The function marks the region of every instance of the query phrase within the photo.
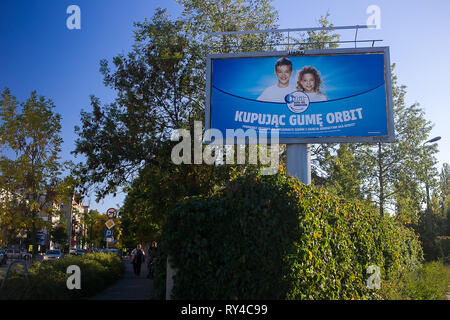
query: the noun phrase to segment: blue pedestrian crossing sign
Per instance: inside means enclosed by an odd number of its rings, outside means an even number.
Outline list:
[[[107,238],[112,238],[113,236],[113,230],[111,229],[106,229],[105,232],[104,237]]]

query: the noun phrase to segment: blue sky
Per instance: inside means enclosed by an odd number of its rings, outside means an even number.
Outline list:
[[[115,94],[103,85],[103,79],[99,71],[99,60],[105,59],[111,60],[116,54],[129,52],[133,41],[133,23],[151,17],[156,7],[165,7],[174,17],[181,12],[180,7],[172,0],[161,1],[155,0],[0,0],[0,88],[9,87],[14,95],[21,101],[25,100],[33,89],[54,101],[57,113],[62,114],[63,160],[75,160],[69,152],[73,150],[75,138],[74,128],[79,122],[81,109],[90,110],[89,95],[94,94],[105,103],[113,100]],[[274,5],[279,14],[281,28],[293,28],[317,26],[318,17],[329,12],[334,26],[365,24],[369,15],[365,10],[371,5],[377,5],[381,10],[381,30],[359,30],[357,39],[383,39],[378,45],[390,46],[391,62],[397,65],[395,72],[401,84],[407,85],[406,104],[419,102],[425,111],[426,118],[434,123],[432,137],[440,135],[438,156],[439,167],[450,159],[450,127],[447,123],[450,118],[450,106],[447,99],[448,76],[450,72],[448,36],[450,32],[450,1],[442,0],[423,1],[331,0],[314,1],[292,0],[275,0]],[[81,30],[70,30],[66,27],[67,7],[74,4],[81,8]],[[115,198],[109,197],[97,204],[91,199],[90,206],[104,213],[109,207],[120,205],[124,199],[122,195]],[[354,40],[354,31],[341,31],[341,40]]]

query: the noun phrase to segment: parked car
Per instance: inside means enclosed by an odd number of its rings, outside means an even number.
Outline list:
[[[61,259],[63,256],[60,250],[59,249],[55,249],[53,250],[49,250],[44,254],[43,259],[45,261],[52,260]]]
[[[87,253],[86,250],[82,249],[75,249],[75,253],[73,254],[78,255],[82,255]]]
[[[7,249],[6,252],[8,259],[20,259],[22,258],[21,253],[19,249]]]
[[[108,250],[110,251],[108,252],[113,253],[119,255],[120,255],[120,253],[118,249],[113,248]]]
[[[31,260],[32,256],[32,254],[25,251],[22,251],[21,254],[21,258],[25,260]]]

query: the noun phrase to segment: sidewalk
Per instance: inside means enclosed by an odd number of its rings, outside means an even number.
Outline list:
[[[90,300],[147,300],[151,299],[153,280],[146,278],[147,272],[147,266],[145,262],[141,268],[141,272],[140,276],[136,276],[133,271],[133,267],[128,258],[124,260],[126,268],[123,278],[99,294],[91,298]]]

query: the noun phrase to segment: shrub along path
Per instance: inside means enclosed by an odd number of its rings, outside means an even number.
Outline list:
[[[136,276],[133,271],[133,267],[128,258],[127,257],[124,261],[126,268],[123,278],[100,293],[91,298],[91,300],[146,300],[151,299],[153,280],[146,278],[148,270],[145,262],[142,266],[140,276]]]

